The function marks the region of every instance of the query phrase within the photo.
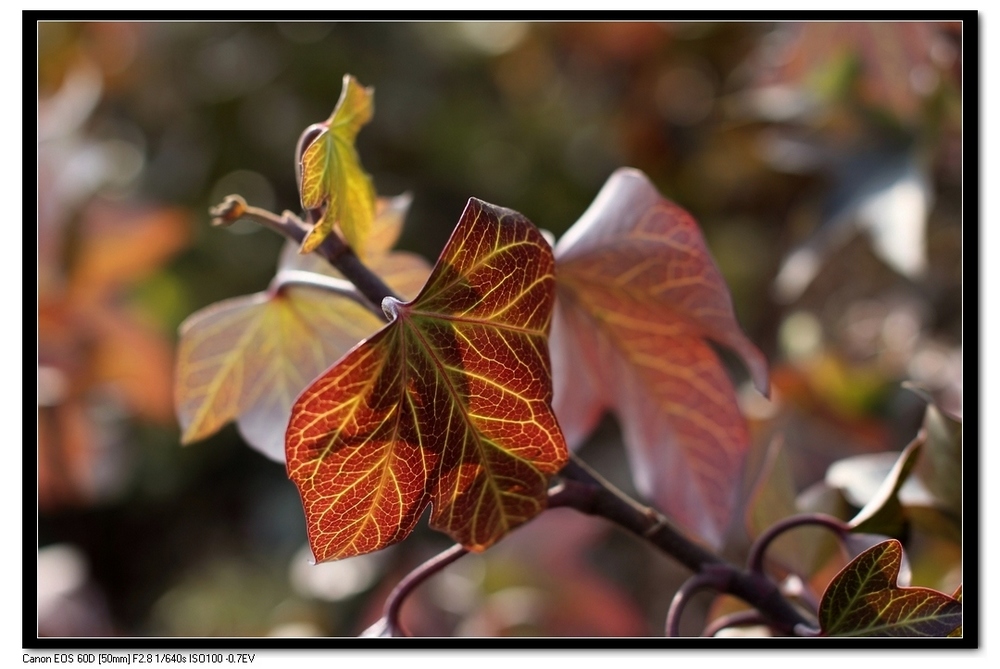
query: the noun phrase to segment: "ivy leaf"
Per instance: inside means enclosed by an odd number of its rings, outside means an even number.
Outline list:
[[[568,461],[567,449],[550,405],[552,392],[546,338],[555,291],[552,251],[537,229],[521,214],[471,199],[421,293],[412,302],[383,301],[392,322],[353,349],[311,385],[294,404],[286,438],[287,468],[302,497],[311,549],[319,562],[380,550],[407,537],[427,505],[432,503],[431,526],[443,531],[470,550],[482,551],[545,507],[548,479]]]
[[[314,251],[332,231],[334,224],[338,224],[347,243],[355,250],[364,246],[375,215],[375,190],[370,177],[363,171],[354,143],[360,128],[371,120],[374,110],[372,89],[362,87],[351,75],[345,75],[340,98],[321,132],[306,149],[301,160],[301,179],[300,194],[303,207],[308,210],[318,209],[326,204],[320,219],[302,242],[302,254]]]
[[[870,548],[856,558],[835,577],[824,594],[818,611],[822,633],[828,636],[947,636],[962,624],[962,605],[958,600],[943,593],[927,588],[898,588],[896,582],[902,559],[902,546],[897,540],[888,540]]]
[[[315,255],[300,256],[291,243],[283,250],[278,274],[268,291],[220,302],[190,316],[180,327],[175,388],[175,403],[183,432],[182,443],[190,443],[207,437],[235,418],[245,441],[272,459],[283,463],[285,456],[284,437],[293,402],[307,384],[363,338],[375,332],[384,322],[367,308],[363,299],[326,261]],[[410,196],[379,200],[379,211],[368,252],[370,268],[403,296],[416,295],[429,273],[427,262],[413,254],[388,251],[398,235]],[[332,277],[331,290],[295,285],[295,271]]]
[[[964,626],[960,625],[947,636],[952,637],[963,637],[963,627]],[[956,601],[961,602],[962,600],[962,586],[960,585],[952,596]]]
[[[734,507],[737,479],[749,446],[749,433],[724,368],[706,340],[714,341],[737,352],[750,369],[757,388],[766,395],[769,371],[762,353],[744,336],[735,319],[729,293],[692,216],[662,196],[640,171],[624,169],[613,174],[589,209],[556,245],[558,296],[551,334],[556,411],[570,444],[577,447],[595,426],[605,408],[613,410],[619,418],[637,487],[682,525],[717,545]]]
[[[285,287],[223,301],[195,313],[181,325],[175,393],[177,410],[182,429],[182,443],[188,444],[211,435],[233,419],[237,419],[240,432],[249,443],[272,459],[284,460],[283,435],[292,402],[313,378],[358,341],[378,328],[380,320],[360,303],[316,288]]]

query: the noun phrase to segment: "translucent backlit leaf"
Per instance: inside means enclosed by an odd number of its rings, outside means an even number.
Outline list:
[[[181,325],[175,386],[175,403],[183,431],[182,440],[185,444],[207,437],[235,418],[246,441],[272,459],[285,461],[284,437],[292,405],[299,394],[311,381],[359,341],[377,330],[382,323],[346,282],[339,293],[284,281],[289,270],[342,278],[325,260],[313,254],[301,256],[290,242],[283,251],[276,280],[269,291],[224,301],[195,313]],[[409,297],[418,293],[430,271],[427,262],[413,254],[387,251],[395,241],[409,197],[403,196],[379,201],[380,216],[374,222],[372,244],[368,250],[369,266],[400,294]]]
[[[312,252],[330,234],[334,225],[338,225],[348,244],[355,249],[364,246],[375,215],[375,190],[370,177],[363,171],[354,143],[360,128],[371,120],[374,110],[372,89],[362,87],[351,75],[345,75],[340,99],[322,131],[306,149],[301,160],[300,194],[303,207],[308,210],[320,209],[325,204],[321,218],[303,241],[302,253]]]
[[[353,349],[318,379],[296,400],[287,434],[287,468],[302,497],[310,543],[318,562],[379,550],[408,536],[427,504],[432,504],[431,524],[471,550],[483,550],[544,508],[548,479],[564,465],[569,455],[551,407],[550,371],[546,339],[555,289],[552,252],[536,228],[520,214],[471,199],[423,290],[413,301],[402,304],[388,297],[384,305],[393,321]]]
[[[903,555],[901,544],[895,540],[888,540],[870,548],[857,557],[832,580],[823,597],[818,611],[822,633],[828,636],[910,636],[941,637],[946,636],[962,625],[962,605],[958,600],[943,593],[927,588],[898,588],[896,581]]]
[[[725,369],[706,340],[712,340],[736,351],[748,365],[757,388],[766,394],[768,387],[767,362],[741,331],[735,319],[728,290],[706,247],[696,223],[688,213],[661,196],[641,172],[621,169],[612,176],[589,209],[556,245],[558,296],[551,339],[555,395],[554,405],[570,445],[578,445],[589,434],[605,409],[612,409],[619,418],[637,487],[683,525],[711,543],[718,542],[733,510],[737,481],[749,443],[747,427]]]
[[[273,459],[284,460],[284,432],[293,401],[312,379],[353,345],[378,328],[381,322],[372,312],[357,302],[316,288],[288,287],[224,301],[197,312],[181,324],[175,396],[178,414],[183,431],[182,442],[189,443],[207,437],[234,419],[238,419],[241,433],[247,441]]]

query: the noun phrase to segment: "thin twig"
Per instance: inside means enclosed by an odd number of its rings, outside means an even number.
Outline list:
[[[248,205],[242,197],[234,194],[225,197],[221,203],[211,208],[209,212],[212,217],[212,225],[216,227],[226,227],[243,218],[249,219],[282,235],[299,243],[304,239],[308,231],[306,224],[297,216],[286,210],[281,217],[265,209]]]
[[[457,544],[425,562],[412,571],[397,584],[388,597],[384,609],[384,617],[388,626],[388,629],[403,636],[412,636],[402,623],[400,616],[402,605],[410,593],[426,580],[460,558],[468,552],[463,546]]]
[[[678,637],[681,616],[684,608],[694,594],[704,589],[713,589],[717,591],[724,592],[728,584],[728,575],[723,570],[709,568],[696,574],[683,583],[674,596],[668,611],[665,627],[666,637]]]
[[[374,308],[374,312],[384,320],[388,319],[381,310],[382,301],[386,297],[401,298],[379,277],[361,262],[353,250],[334,232],[326,237],[314,252],[325,259],[348,279]],[[230,195],[209,211],[213,218],[213,225],[220,226],[230,225],[241,218],[248,218],[299,244],[303,241],[311,227],[310,222],[305,222],[290,211],[286,211],[280,216],[264,209],[247,205],[244,199],[237,195]],[[311,220],[315,212],[307,212]]]
[[[579,509],[586,508],[592,501],[594,494],[594,487],[572,480],[565,480],[549,490],[547,503],[549,508],[568,507]]]
[[[690,569],[696,572],[708,565],[725,563],[720,558],[701,546],[691,541],[660,512],[633,499],[605,479],[577,456],[571,453],[569,463],[559,472],[563,478],[594,487],[587,508],[577,508],[582,512],[607,518],[663,549]]]
[[[811,626],[805,616],[783,596],[777,585],[763,574],[750,571],[742,571],[687,537],[660,512],[637,502],[605,480],[575,455],[571,455],[569,462],[560,472],[564,486],[553,490],[549,505],[571,507],[582,513],[603,517],[649,542],[687,567],[697,574],[712,572],[720,585],[719,590],[737,597],[754,606],[781,633],[792,634],[796,625]]]
[[[751,547],[747,559],[747,569],[757,573],[763,573],[763,563],[766,551],[770,544],[779,536],[785,532],[803,525],[815,525],[829,529],[835,533],[842,540],[844,535],[850,532],[850,527],[844,522],[832,516],[815,513],[808,513],[788,517],[773,525],[758,537]]]

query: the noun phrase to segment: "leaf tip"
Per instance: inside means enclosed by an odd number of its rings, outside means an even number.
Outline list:
[[[771,387],[769,370],[769,366],[762,353],[759,360],[754,360],[748,364],[753,382],[756,389],[766,398],[770,399],[771,395]]]
[[[465,211],[463,215],[471,213],[477,216],[482,213],[489,212],[501,219],[506,216],[513,215],[521,216],[514,210],[499,206],[474,197],[470,197],[466,205]]]
[[[182,447],[187,447],[199,440],[200,436],[193,430],[193,425],[184,426],[182,422],[182,433],[179,440]]]
[[[763,352],[747,337],[738,324],[734,322],[734,329],[730,332],[728,337],[723,338],[718,342],[725,345],[737,353],[744,363],[749,373],[755,389],[769,400],[771,391],[769,362]]]

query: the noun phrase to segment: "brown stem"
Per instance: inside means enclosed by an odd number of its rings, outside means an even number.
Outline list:
[[[758,573],[763,573],[763,562],[766,551],[770,544],[779,536],[785,532],[803,525],[815,525],[828,528],[842,538],[851,531],[849,526],[837,518],[823,514],[813,513],[808,513],[788,517],[771,526],[757,538],[751,547],[747,561],[748,570]]]
[[[560,473],[569,483],[574,482],[586,485],[586,491],[578,490],[575,494],[580,503],[565,504],[585,513],[606,518],[656,545],[693,571],[698,572],[705,566],[724,563],[721,558],[691,541],[660,512],[650,507],[640,504],[618,489],[576,456],[572,454],[570,460]]]
[[[379,277],[363,264],[354,252],[335,232],[329,235],[314,252],[320,255],[352,282],[357,289],[383,319],[387,320],[381,309],[382,300],[386,297],[400,298]],[[213,225],[220,226],[230,225],[240,218],[248,218],[300,244],[308,233],[310,226],[290,211],[285,211],[280,217],[273,213],[264,209],[247,205],[244,199],[237,195],[230,195],[209,211],[213,218]]]
[[[463,546],[457,544],[425,562],[412,571],[397,584],[388,597],[384,609],[384,617],[389,630],[403,636],[412,636],[402,623],[400,616],[402,605],[406,599],[420,584],[464,555],[468,552]]]
[[[697,573],[686,581],[682,585],[675,594],[668,611],[665,628],[666,637],[678,637],[681,617],[683,609],[694,594],[704,589],[713,589],[719,591],[727,585],[728,577],[724,569],[720,570],[717,565],[715,568],[709,567],[704,571]]]
[[[560,473],[564,483],[553,490],[549,505],[571,507],[582,513],[603,517],[651,543],[698,574],[712,573],[713,583],[719,591],[736,596],[754,606],[780,632],[793,635],[796,625],[811,627],[809,621],[781,593],[778,586],[761,573],[750,571],[742,571],[688,538],[661,513],[632,499],[606,481],[573,454]]]

